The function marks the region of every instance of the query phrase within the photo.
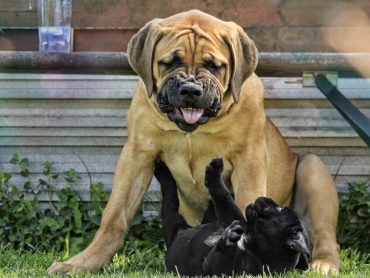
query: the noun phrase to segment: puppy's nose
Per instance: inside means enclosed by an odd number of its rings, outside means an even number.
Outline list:
[[[182,96],[197,97],[201,96],[202,92],[202,88],[200,85],[188,83],[184,83],[186,84],[181,85],[179,89],[179,92]]]

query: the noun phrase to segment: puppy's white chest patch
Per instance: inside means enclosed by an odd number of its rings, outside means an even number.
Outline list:
[[[214,247],[221,238],[223,236],[219,233],[214,233],[208,237],[204,242],[207,246],[212,247]]]

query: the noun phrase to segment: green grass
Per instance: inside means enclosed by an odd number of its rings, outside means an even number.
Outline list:
[[[148,277],[177,277],[165,273],[164,268],[164,254],[157,248],[139,250],[128,249],[124,250],[119,254],[115,256],[112,263],[108,269],[98,274],[93,274],[75,275],[72,277],[137,277],[141,278]],[[54,260],[62,260],[62,253],[47,253],[22,251],[0,246],[0,277],[59,277],[52,275],[48,276],[45,271]],[[370,254],[365,255],[351,249],[345,249],[341,251],[342,266],[340,277],[370,277],[370,266],[369,264]],[[274,275],[276,276],[265,275],[260,277],[288,277],[286,278],[301,277],[315,278],[323,276],[316,273],[309,273],[291,272],[284,275]]]

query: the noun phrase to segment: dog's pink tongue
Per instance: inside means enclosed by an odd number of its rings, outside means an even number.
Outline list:
[[[203,114],[204,109],[196,109],[180,108],[182,113],[184,117],[185,122],[189,124],[195,124]]]

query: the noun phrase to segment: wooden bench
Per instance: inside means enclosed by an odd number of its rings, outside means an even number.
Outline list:
[[[24,181],[17,168],[9,162],[15,152],[30,159],[32,177],[36,182],[42,174],[41,163],[47,160],[54,163],[55,170],[60,173],[73,167],[82,178],[75,186],[87,200],[89,179],[85,164],[94,182],[103,181],[107,190],[111,189],[116,161],[127,138],[126,119],[127,113],[138,77],[133,75],[124,75],[115,73],[103,74],[27,73],[27,69],[14,72],[5,69],[0,75],[0,171],[13,173],[13,181],[22,188]],[[277,126],[291,147],[298,153],[314,152],[321,157],[334,177],[339,193],[346,192],[347,183],[367,179],[370,172],[370,150],[317,88],[307,88],[302,86],[301,77],[262,77],[265,88],[265,105],[267,114]],[[370,80],[354,77],[338,78],[338,87],[366,116],[370,118]],[[159,200],[159,184],[153,180],[144,203],[146,215],[156,214],[154,203]],[[59,180],[56,185],[57,190],[64,184]]]

